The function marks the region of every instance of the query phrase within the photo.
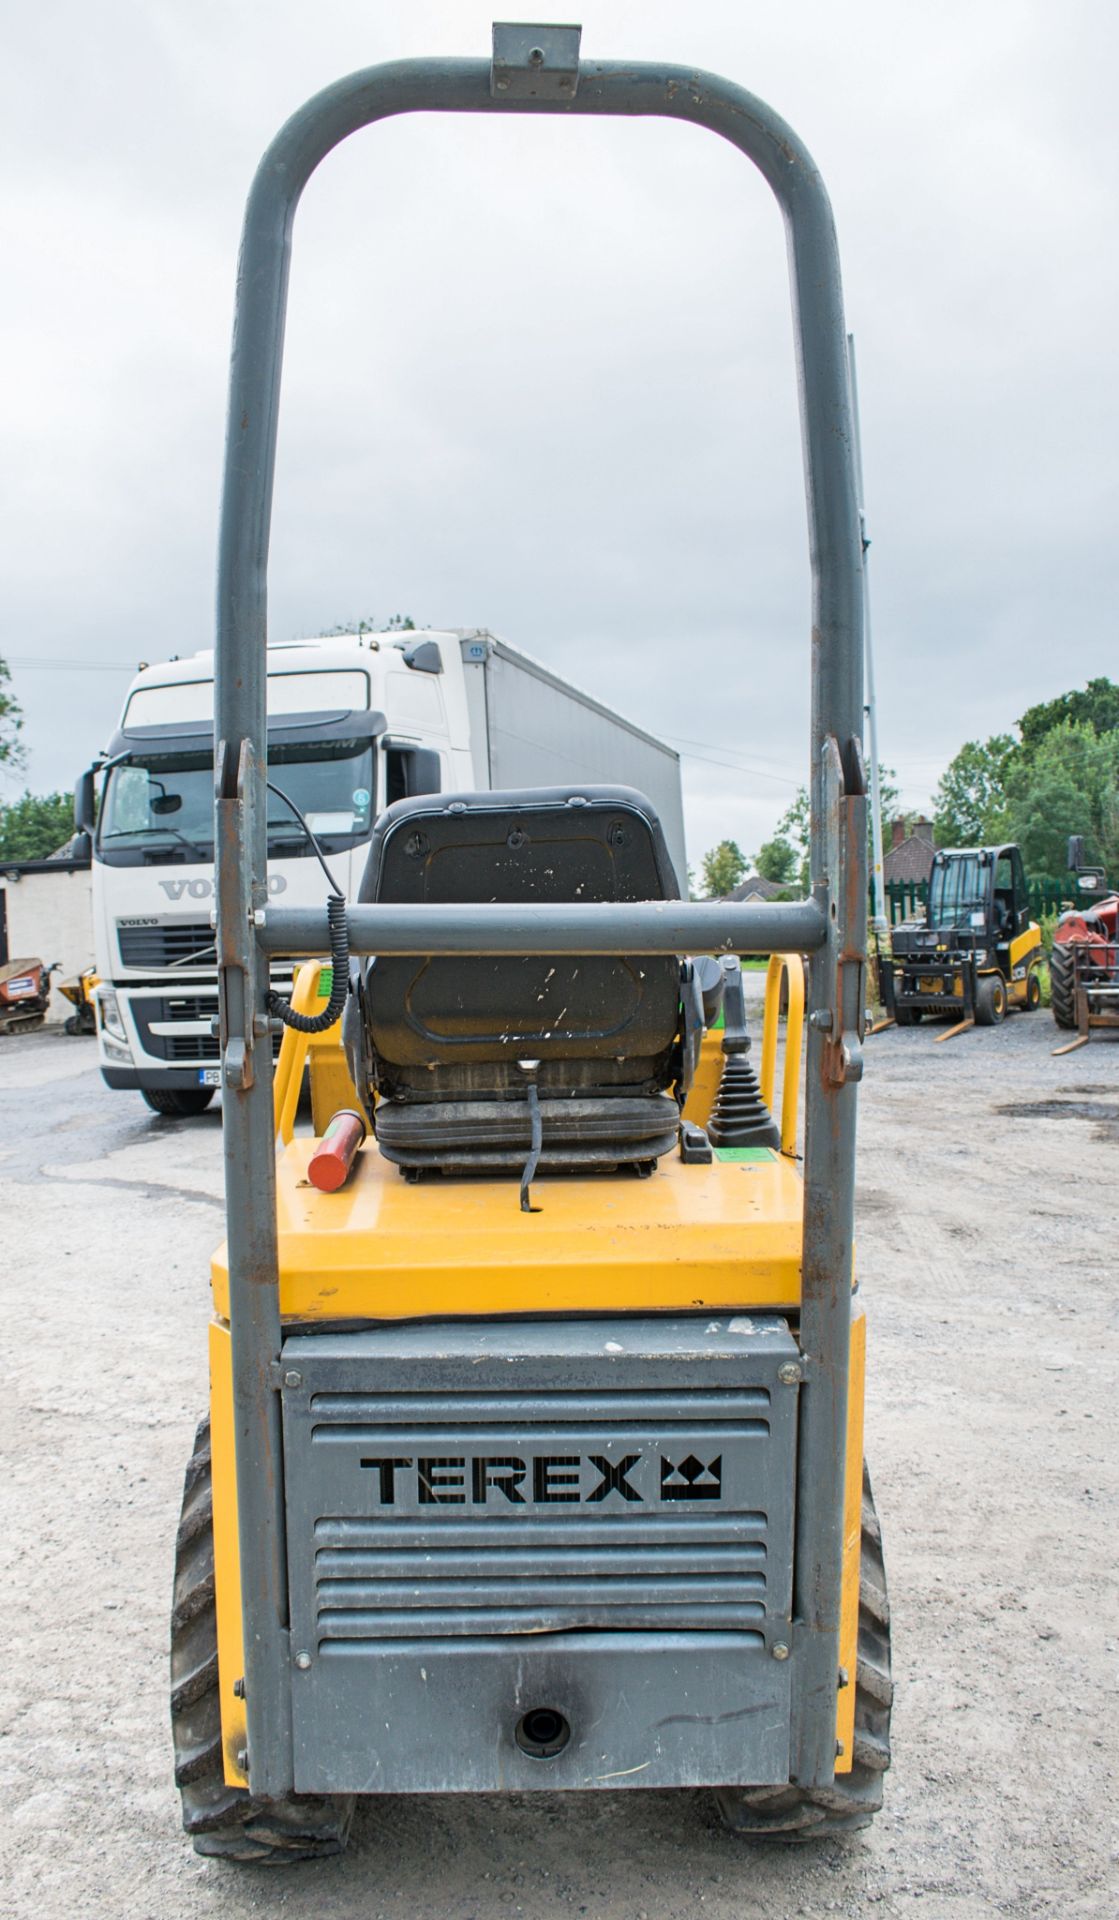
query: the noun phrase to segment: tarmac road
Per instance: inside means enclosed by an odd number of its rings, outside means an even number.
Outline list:
[[[134,1097],[103,1090],[90,1041],[49,1033],[0,1041],[4,1382],[0,1397],[0,1916],[238,1920],[273,1911],[291,1920],[498,1920],[591,1914],[598,1920],[792,1920],[792,1916],[1113,1916],[1119,1908],[1114,1836],[1119,1611],[1116,1606],[1119,1143],[1119,1043],[1105,1039],[1055,1061],[1051,1018],[1042,1012],[938,1046],[924,1028],[870,1039],[861,1111],[859,1260],[872,1337],[868,1440],[891,1577],[898,1691],[886,1809],[870,1833],[808,1849],[746,1848],[719,1830],[703,1794],[387,1799],[362,1809],[345,1859],[282,1871],[231,1868],[195,1857],[179,1830],[166,1719],[166,1641],[173,1541],[184,1465],[206,1393],[207,1261],[221,1232],[220,1117],[160,1122]]]

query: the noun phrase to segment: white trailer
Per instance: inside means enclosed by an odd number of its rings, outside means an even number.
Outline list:
[[[377,813],[393,799],[420,792],[617,783],[635,786],[656,806],[683,889],[686,872],[679,758],[671,748],[565,682],[528,656],[486,632],[425,630],[279,643],[268,648],[269,777],[303,812],[350,899],[357,898]],[[142,669],[127,693],[119,730],[79,787],[79,825],[91,832],[100,1065],[110,1088],[138,1090],[160,1114],[201,1112],[218,1086],[217,977],[210,915],[213,897],[213,654],[208,652]],[[279,795],[270,797],[268,891],[289,905],[313,905],[321,899],[323,876],[301,826]],[[280,966],[274,983],[283,989],[292,970]]]

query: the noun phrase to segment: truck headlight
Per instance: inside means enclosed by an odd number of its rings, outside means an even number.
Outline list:
[[[118,1000],[114,992],[101,988],[97,994],[102,1032],[106,1037],[116,1041],[130,1053],[127,1034],[120,1011]]]

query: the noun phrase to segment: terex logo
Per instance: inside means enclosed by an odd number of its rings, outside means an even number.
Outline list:
[[[679,1465],[664,1455],[644,1455],[638,1451],[613,1460],[599,1454],[377,1456],[360,1458],[360,1467],[377,1476],[373,1483],[375,1501],[381,1506],[444,1505],[505,1506],[609,1503],[615,1511],[628,1504],[722,1499],[722,1455],[704,1463],[691,1453]]]
[[[189,879],[170,879],[158,881],[159,885],[171,901],[177,902],[186,897],[199,900],[212,898],[214,889],[211,879],[197,877]],[[271,874],[268,880],[268,893],[274,896],[286,890],[287,878],[280,874]]]

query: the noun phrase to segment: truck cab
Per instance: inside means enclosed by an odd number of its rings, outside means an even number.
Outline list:
[[[126,698],[120,726],[84,787],[83,826],[92,831],[95,943],[101,980],[97,1020],[102,1077],[111,1089],[138,1090],[156,1112],[173,1116],[201,1112],[218,1086],[217,977],[213,925],[213,654],[207,652],[141,670]],[[301,814],[350,898],[356,897],[377,812],[393,800],[471,778],[468,714],[462,675],[443,671],[459,657],[458,636],[407,635],[398,643],[373,635],[276,645],[268,649],[270,783],[267,821],[269,897],[304,906],[318,897],[321,875]],[[274,971],[278,989],[291,982],[291,967],[280,960]],[[101,784],[95,824],[90,817],[93,783]]]
[[[619,778],[655,796],[677,872],[685,873],[679,758],[673,750],[548,671],[526,654],[480,629],[373,633],[272,644],[267,649],[268,761],[268,899],[286,907],[310,907],[321,898],[322,874],[307,829],[313,834],[348,900],[357,900],[377,817],[395,801],[430,793]],[[206,652],[142,669],[128,691],[117,732],[78,786],[77,825],[91,836],[99,1051],[103,1079],[111,1089],[138,1091],[157,1114],[180,1117],[203,1112],[219,1086],[218,989],[214,938],[214,655]],[[271,969],[276,991],[291,989],[292,964],[279,956]]]

